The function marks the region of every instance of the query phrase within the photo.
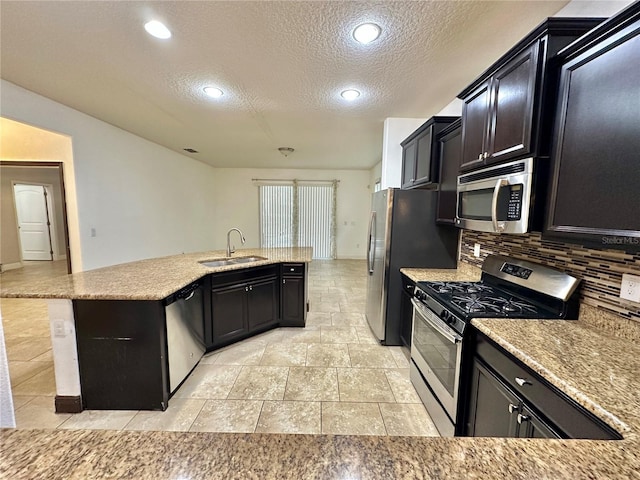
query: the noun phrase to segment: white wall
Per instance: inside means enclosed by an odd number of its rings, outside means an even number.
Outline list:
[[[246,169],[216,168],[215,193],[218,208],[216,218],[217,229],[214,238],[210,238],[215,249],[226,249],[226,232],[233,227],[240,228],[246,237],[245,248],[255,248],[259,246],[259,205],[258,188],[252,180],[254,178],[270,179],[339,180],[337,191],[337,228],[336,249],[338,258],[364,258],[371,190],[369,188],[370,170],[322,170],[300,169]],[[241,247],[235,233],[231,240],[237,248]]]
[[[70,213],[70,234],[74,272],[146,258],[210,249],[216,228],[216,196],[214,191],[215,169],[46,98],[2,80],[0,96],[1,116],[71,136],[73,145],[73,161],[71,173],[65,163],[65,183]],[[92,227],[97,234],[91,238]]]
[[[631,4],[635,0],[601,0],[597,1],[573,0],[553,16],[556,17],[609,17]]]
[[[462,114],[463,103],[461,99],[455,98],[452,101],[436,114],[436,116],[461,116]]]
[[[381,185],[382,189],[397,187],[401,187],[402,179],[402,149],[400,143],[428,119],[426,118],[387,118],[384,120],[383,133],[383,140],[381,178]]]
[[[369,170],[369,181],[370,191],[373,192],[374,190],[374,186],[377,181],[381,180],[382,166],[382,162],[378,162],[376,165]]]

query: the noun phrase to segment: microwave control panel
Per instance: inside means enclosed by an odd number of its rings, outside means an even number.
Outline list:
[[[511,185],[508,187],[509,193],[507,208],[507,220],[521,220],[522,203],[523,185],[521,184],[516,185]]]

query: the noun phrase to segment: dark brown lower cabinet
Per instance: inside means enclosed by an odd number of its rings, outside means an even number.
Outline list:
[[[272,325],[278,322],[277,277],[273,276],[268,278],[250,283],[247,298],[247,321],[250,332]]]
[[[165,313],[162,301],[90,300],[74,300],[73,304],[76,327],[76,336],[83,409],[111,410],[165,410],[168,404],[169,390]]]
[[[479,361],[475,358],[473,365],[471,394],[469,412],[468,435],[479,437],[497,437],[510,438],[514,437],[529,438],[561,438],[551,428],[547,427],[541,419],[529,408],[524,404],[522,399],[513,392]]]
[[[266,329],[277,324],[279,320],[279,304],[278,271],[276,266],[264,268],[249,269],[239,272],[234,272],[226,274],[214,274],[210,276],[212,285],[210,291],[211,317],[210,321],[211,325],[212,338],[209,347],[219,347]]]
[[[248,333],[249,329],[247,322],[246,303],[246,284],[235,285],[212,288],[211,293],[211,305],[212,321],[213,343],[218,344],[227,343]]]
[[[465,431],[468,436],[489,437],[555,438],[605,439],[617,440],[622,438],[620,434],[564,394],[480,332],[475,332],[475,355],[471,363],[470,384],[466,414],[467,421]]]
[[[411,302],[413,294],[415,283],[402,274],[403,286],[403,290],[401,298],[400,311],[400,338],[403,345],[410,348],[411,346],[411,341],[413,322],[413,306]]]
[[[306,291],[305,285],[307,272],[305,268],[305,264],[283,264],[281,274],[280,321],[281,326],[293,326],[304,327],[306,323],[307,304]]]

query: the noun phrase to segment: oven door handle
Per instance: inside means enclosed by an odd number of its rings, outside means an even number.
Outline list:
[[[448,340],[453,344],[455,344],[461,341],[462,337],[456,333],[451,332],[446,326],[440,324],[429,318],[430,317],[426,314],[425,307],[420,304],[413,298],[411,301],[415,309],[423,318],[426,322],[436,330],[444,337]],[[438,320],[444,324],[441,320],[437,319]]]
[[[504,222],[501,224],[498,223],[497,214],[497,206],[499,193],[501,188],[510,184],[507,179],[502,178],[502,179],[497,180],[494,190],[492,199],[491,210],[491,215],[494,231],[497,233],[502,233],[505,228]]]

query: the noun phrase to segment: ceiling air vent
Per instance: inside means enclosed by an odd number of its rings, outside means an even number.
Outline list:
[[[183,150],[190,153],[199,153],[198,151],[192,148],[184,148]]]

